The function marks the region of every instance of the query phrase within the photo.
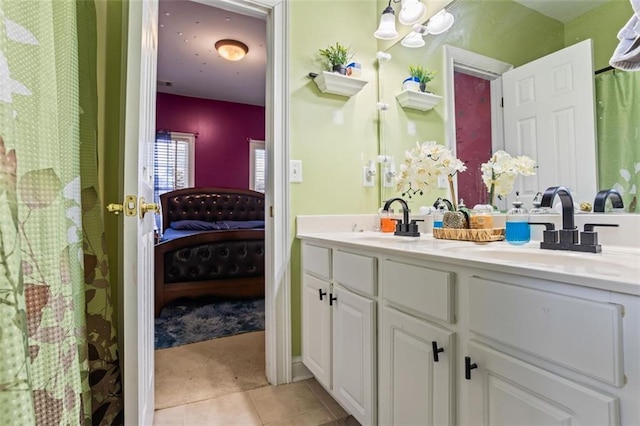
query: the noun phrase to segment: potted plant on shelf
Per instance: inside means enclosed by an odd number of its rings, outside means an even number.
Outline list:
[[[319,49],[320,55],[326,58],[331,66],[330,69],[335,72],[345,75],[347,65],[352,58],[353,54],[350,50],[350,48],[344,46],[337,42],[336,41],[335,45],[327,47],[326,49]]]
[[[433,80],[435,75],[435,71],[429,71],[422,67],[423,66],[417,65],[419,66],[409,66],[409,72],[411,77],[408,80],[418,83],[418,87],[421,92],[425,92],[429,93],[426,89],[426,84]],[[407,82],[407,80],[404,81]]]

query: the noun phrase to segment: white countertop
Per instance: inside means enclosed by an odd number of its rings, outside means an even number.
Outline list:
[[[317,227],[299,227],[297,237],[304,240],[358,249],[446,263],[454,265],[460,265],[522,275],[635,295],[640,295],[640,251],[637,247],[603,246],[602,253],[587,253],[567,251],[545,250],[539,248],[539,242],[533,241],[522,246],[513,246],[503,241],[479,244],[474,242],[436,239],[430,234],[423,234],[418,238],[405,237],[368,230],[357,231],[319,232]],[[365,216],[364,222],[369,223],[369,217]],[[348,223],[353,223],[353,217],[349,218]]]

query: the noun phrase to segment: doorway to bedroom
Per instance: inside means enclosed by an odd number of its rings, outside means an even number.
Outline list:
[[[260,248],[255,236],[262,232],[262,261],[264,261],[264,201],[261,218],[245,210],[255,209],[265,188],[265,162],[266,24],[264,20],[190,1],[160,0],[158,39],[158,82],[156,108],[157,141],[154,152],[156,189],[157,195],[177,192],[185,203],[201,202],[202,212],[186,206],[184,220],[169,218],[167,201],[162,206],[164,219],[157,222],[158,242],[165,247],[175,243],[179,248],[172,252],[162,251],[161,261],[156,260],[156,273],[172,291],[182,283],[187,290],[176,298],[168,297],[156,306],[155,397],[156,410],[222,396],[267,385],[265,370],[264,299],[264,267],[254,267]],[[187,275],[209,274],[212,290],[191,291],[187,278],[173,278],[181,272]],[[226,40],[233,51],[246,54],[241,60],[224,60],[215,45]],[[229,278],[238,274],[238,269],[248,271],[246,280],[235,288]],[[231,264],[222,262],[221,257],[240,256],[249,252],[249,260]],[[225,238],[232,233],[235,240],[241,235],[242,242],[229,243]],[[167,241],[176,230],[183,242]],[[262,292],[255,291],[262,273]],[[172,256],[183,262],[176,264],[167,260]],[[209,278],[198,278],[200,285]],[[201,230],[205,235],[192,236]],[[221,188],[231,189],[225,194]]]

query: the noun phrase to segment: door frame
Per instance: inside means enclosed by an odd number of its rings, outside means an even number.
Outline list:
[[[456,156],[456,130],[455,107],[455,81],[454,72],[461,72],[490,81],[491,105],[491,114],[492,148],[494,152],[504,148],[504,130],[502,104],[502,74],[514,68],[511,64],[446,44],[443,48],[443,67],[445,111],[445,144]],[[454,186],[457,194],[457,179],[454,175]]]
[[[287,0],[194,0],[199,3],[266,20],[267,34],[267,79],[265,111],[265,141],[267,182],[265,194],[265,329],[265,346],[266,374],[268,382],[274,385],[292,382],[291,310],[289,180],[288,175],[289,153],[289,125],[288,58],[287,54],[289,43],[289,9]]]

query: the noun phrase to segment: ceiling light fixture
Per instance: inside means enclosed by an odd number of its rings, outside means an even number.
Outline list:
[[[215,44],[215,48],[222,58],[231,61],[237,61],[242,59],[248,52],[248,46],[240,41],[228,39],[224,39],[216,42]]]

